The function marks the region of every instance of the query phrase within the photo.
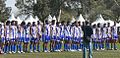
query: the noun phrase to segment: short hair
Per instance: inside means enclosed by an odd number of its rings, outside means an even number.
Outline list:
[[[48,20],[45,20],[45,23],[48,24]]]
[[[10,23],[10,21],[8,21],[7,20],[6,25],[9,25]]]
[[[87,21],[85,21],[85,24],[88,25],[90,23]]]

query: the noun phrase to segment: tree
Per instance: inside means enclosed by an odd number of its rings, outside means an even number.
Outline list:
[[[18,15],[18,16],[21,15],[29,15],[27,16],[32,15],[33,15],[33,6],[37,3],[35,1],[37,0],[16,0],[17,3],[15,5],[20,11]]]
[[[37,0],[38,3],[34,5],[33,10],[34,13],[33,14],[38,16],[42,21],[50,14],[53,16],[56,15],[54,16],[58,16],[59,12],[60,8],[61,9],[64,2],[65,1],[67,0]]]
[[[5,7],[5,0],[0,0],[0,21],[4,21],[9,17],[11,9],[10,7]]]
[[[33,14],[36,15],[43,21],[43,19],[45,19],[50,13],[49,2],[51,1],[47,0],[37,0],[37,5],[36,3],[33,7]]]

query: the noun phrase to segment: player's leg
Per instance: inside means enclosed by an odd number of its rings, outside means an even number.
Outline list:
[[[65,37],[64,42],[64,51],[67,51],[67,37]]]
[[[37,39],[37,51],[40,52],[40,39],[41,37]]]
[[[53,36],[51,40],[51,51],[55,51],[55,42],[56,36]]]
[[[38,44],[37,38],[34,38],[33,50],[35,52],[37,52],[37,47],[36,49],[37,46],[37,42]]]
[[[70,51],[71,43],[71,37],[69,35],[67,47],[68,51]]]
[[[55,44],[56,40],[56,36],[54,36],[53,39],[53,51],[57,50],[56,49]]]
[[[79,49],[77,50],[82,51],[83,46],[82,39],[81,37],[79,40]]]
[[[73,49],[74,44],[73,46],[74,41],[72,36],[71,45],[71,51],[73,51],[74,47]]]
[[[72,45],[72,51],[76,51],[75,50],[76,41],[75,38],[73,38]]]
[[[48,52],[48,45],[50,38],[49,40],[49,36],[45,36],[44,45],[43,43],[44,49],[43,48],[44,52]]]
[[[10,43],[8,38],[7,41],[6,52],[9,53],[9,45]]]
[[[111,39],[109,35],[108,36],[106,42],[106,49],[109,50],[110,48],[110,39]]]
[[[118,40],[118,36],[116,35],[112,38],[114,38],[114,50],[117,50],[117,45],[116,45]]]
[[[62,50],[62,44],[64,40],[64,36],[61,36],[59,44],[59,48],[61,52]]]
[[[4,49],[5,42],[5,38],[1,38],[1,53],[4,53],[5,47]]]
[[[60,51],[60,45],[61,37],[59,36],[57,40],[57,50]]]
[[[4,50],[5,55],[7,52],[7,39],[5,38]]]
[[[5,53],[8,53],[9,51],[9,43],[10,45],[9,40],[7,37],[5,41],[5,47],[4,45],[5,49]]]
[[[25,37],[23,42],[24,42],[23,48],[24,46],[23,50],[24,52],[28,52],[28,44],[30,44],[30,38],[26,37]]]
[[[22,37],[21,37],[19,38],[18,39],[18,45],[17,43],[18,47],[18,53],[21,53],[22,49]]]
[[[12,51],[12,39],[10,39],[9,42],[10,43],[9,46],[9,52],[11,55]]]
[[[14,41],[14,47],[13,51],[15,52],[12,53],[16,53],[17,51],[17,38],[15,38]]]
[[[93,50],[96,50],[96,42],[94,37],[93,40]]]
[[[79,42],[77,37],[75,40],[75,51],[79,50],[78,49],[78,46]]]
[[[14,53],[16,53],[13,51],[15,51],[14,47],[15,49],[15,39],[13,37],[11,40],[11,52]]]
[[[48,42],[46,42],[48,41],[44,42],[44,52],[47,52],[48,51],[48,47],[46,46],[48,46]]]
[[[30,41],[30,47],[29,45],[30,49],[30,52],[33,52],[33,50],[34,38],[31,38]]]
[[[105,42],[105,39],[107,38],[103,38],[102,41],[102,50],[105,50],[105,44],[104,46]]]
[[[50,41],[50,47],[51,49],[49,50],[54,51],[55,42],[54,41],[54,37],[52,37]]]

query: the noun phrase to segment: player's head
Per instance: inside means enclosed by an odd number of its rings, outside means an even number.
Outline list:
[[[74,21],[72,24],[71,22],[71,27],[74,26]]]
[[[92,26],[92,24],[93,23],[89,22],[89,25]]]
[[[23,21],[22,20],[21,26],[25,26],[25,22]]]
[[[108,27],[110,27],[110,23],[109,22],[107,23]]]
[[[2,24],[0,24],[0,29],[2,26]]]
[[[40,25],[40,21],[37,21],[37,25]]]
[[[70,21],[67,21],[67,25],[70,25]]]
[[[58,22],[55,24],[58,26],[61,24]]]
[[[28,21],[27,26],[31,26],[31,23],[29,22]]]
[[[82,26],[85,26],[85,22],[82,22]]]
[[[97,27],[100,27],[101,24],[99,23],[98,22]]]
[[[103,27],[106,27],[106,23],[105,24],[104,22]]]
[[[78,21],[75,21],[75,25],[78,26],[79,26]]]
[[[53,26],[55,24],[55,20],[52,20],[51,24],[52,23]]]
[[[116,26],[116,22],[114,22],[114,26]]]
[[[10,21],[8,21],[7,20],[6,25],[10,25]]]
[[[15,21],[15,25],[17,26],[18,25],[18,21]]]
[[[96,28],[96,24],[95,25],[94,23],[93,28]]]
[[[85,21],[85,25],[89,25],[89,22],[87,21]]]
[[[37,24],[34,22],[33,21],[32,26],[35,26]]]
[[[65,25],[65,21],[63,21],[62,20],[61,25]]]
[[[80,21],[78,22],[79,26],[81,26],[81,22]]]
[[[45,24],[49,24],[49,21],[47,20],[45,20]]]
[[[11,25],[15,25],[15,21],[13,21],[12,20]]]

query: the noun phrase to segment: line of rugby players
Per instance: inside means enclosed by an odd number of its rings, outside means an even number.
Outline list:
[[[82,51],[83,45],[83,37],[84,33],[82,32],[82,28],[85,24],[82,22],[75,21],[74,23],[70,24],[69,20],[68,22],[61,21],[63,22],[57,22],[54,20],[53,19],[50,23],[47,19],[43,25],[38,21],[37,23],[35,22],[30,23],[30,22],[26,24],[25,22],[22,22],[19,26],[16,21],[8,21],[5,23],[4,24],[0,24],[0,47],[1,53],[17,53],[34,52],[40,52],[42,50],[45,52],[52,52],[56,51],[60,52],[64,50],[65,51]],[[116,24],[115,22],[113,26],[110,26],[110,23],[106,23],[102,25],[103,24],[98,23],[98,24],[91,25],[92,29],[93,27],[93,36],[92,34],[91,39],[93,39],[93,49],[97,50],[112,49],[117,49],[116,43],[118,39],[118,37]],[[43,46],[43,49],[40,49],[41,47],[40,42]],[[80,24],[83,23],[82,25]]]

